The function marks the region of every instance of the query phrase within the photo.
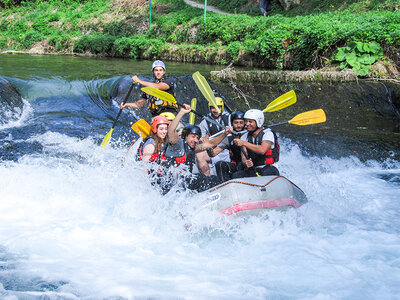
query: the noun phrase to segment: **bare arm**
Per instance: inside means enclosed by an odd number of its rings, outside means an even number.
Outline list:
[[[127,108],[125,107],[137,108],[141,108],[145,106],[147,101],[147,100],[143,98],[141,99],[136,102],[131,103],[127,103],[123,104],[122,102],[120,105],[120,109]]]
[[[219,147],[216,147],[212,149],[211,152],[212,155],[209,156],[214,157],[216,156],[223,151],[223,149]]]
[[[211,140],[205,140],[205,142],[201,144],[196,145],[195,151],[198,152],[200,152],[210,148],[212,148],[218,145],[228,134],[232,132],[232,128],[228,126],[228,127],[225,128],[225,132]]]
[[[143,149],[143,154],[142,161],[145,162],[149,161],[151,156],[153,155],[155,148],[156,147],[152,144],[147,144]]]
[[[170,89],[170,87],[167,83],[163,82],[159,82],[159,83],[152,82],[141,80],[140,80],[138,76],[136,76],[136,75],[132,77],[132,80],[135,82],[137,82],[142,85],[146,87],[154,87],[160,90],[166,90]]]
[[[189,105],[185,104],[184,104],[174,119],[168,127],[168,135],[169,143],[173,145],[177,143],[179,138],[178,134],[176,130],[176,129],[179,124],[179,123],[183,116],[191,111],[191,107]]]
[[[261,145],[256,145],[246,141],[239,139],[235,139],[234,141],[236,145],[240,147],[243,146],[252,151],[258,154],[264,155],[271,147],[272,145],[272,143],[264,140],[262,141]]]

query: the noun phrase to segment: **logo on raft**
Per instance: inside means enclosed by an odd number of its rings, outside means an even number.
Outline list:
[[[219,193],[215,193],[217,194],[212,194],[211,196],[207,197],[207,199],[200,205],[203,207],[205,207],[212,204],[213,203],[214,203],[221,199],[221,194]]]

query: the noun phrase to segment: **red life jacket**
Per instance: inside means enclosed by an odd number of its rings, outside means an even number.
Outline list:
[[[154,162],[160,163],[161,162],[166,159],[165,158],[165,156],[163,160],[163,152],[157,152],[152,155],[149,160],[149,161]],[[138,160],[142,160],[143,158],[143,149],[145,144],[148,140],[152,138],[153,137],[146,137],[141,143],[138,150]]]
[[[193,169],[193,165],[195,164],[195,153],[194,149],[190,148],[186,141],[183,141],[184,150],[184,154],[181,156],[164,156],[167,151],[167,149],[163,152],[161,156],[161,160],[163,161],[165,166],[168,167],[172,165],[176,166],[182,164],[188,165],[191,173]]]

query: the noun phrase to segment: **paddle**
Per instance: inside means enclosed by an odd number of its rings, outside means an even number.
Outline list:
[[[180,103],[176,101],[174,97],[170,94],[164,91],[162,91],[154,87],[145,87],[141,89],[145,93],[158,98],[162,100],[168,101],[172,103],[176,103],[178,106],[183,107],[183,104]],[[221,125],[221,124],[207,116],[204,115],[197,112],[192,109],[191,112],[196,115],[207,120],[222,129],[225,127]]]
[[[219,114],[220,113],[221,113],[220,109],[216,103],[215,96],[212,90],[204,76],[202,76],[197,70],[192,76],[192,77],[202,94],[211,105],[215,107]]]
[[[140,119],[131,126],[132,130],[134,130],[138,135],[144,139],[145,138],[149,135],[150,135],[151,129],[151,125],[146,122],[146,120],[142,119]]]
[[[268,105],[263,111],[264,112],[273,112],[287,107],[295,103],[296,103],[297,99],[295,92],[292,90],[277,98]]]
[[[295,92],[292,90],[277,98],[268,105],[263,111],[266,112],[271,112],[279,110],[287,107],[297,102],[297,98]],[[217,105],[216,106],[215,96],[211,88],[205,78],[197,71],[192,76],[196,84],[207,101],[217,108],[218,112],[221,113]]]
[[[167,101],[167,102],[176,103],[174,96],[164,91],[158,89],[154,87],[144,87],[140,89],[145,93],[151,96]]]
[[[100,146],[103,148],[107,145],[111,138],[112,133],[121,114],[122,110],[123,109],[120,109],[114,122],[110,130],[106,135],[103,140]],[[135,82],[133,82],[130,87],[126,96],[122,103],[125,104],[129,96],[130,95],[133,88]]]
[[[298,114],[293,118],[291,120],[274,124],[269,125],[266,127],[269,127],[286,124],[293,124],[302,126],[307,125],[322,123],[326,121],[326,117],[325,112],[321,109],[315,109],[317,110],[313,110]]]
[[[194,125],[195,121],[195,114],[191,112],[189,116],[189,124]],[[191,101],[191,106],[192,110],[196,111],[197,99],[195,98],[194,97]]]

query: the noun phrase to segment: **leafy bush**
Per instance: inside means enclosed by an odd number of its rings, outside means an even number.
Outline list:
[[[74,51],[79,53],[83,53],[87,51],[96,54],[106,54],[111,53],[113,49],[114,43],[117,38],[109,35],[96,34],[94,35],[86,35],[79,39],[76,43],[74,47]]]
[[[378,43],[374,42],[349,42],[348,46],[339,48],[336,54],[333,59],[341,62],[340,67],[342,69],[350,67],[360,76],[366,76],[369,72],[373,63],[382,58],[383,54],[383,49]]]
[[[103,34],[115,36],[126,36],[133,35],[134,33],[134,29],[132,25],[123,21],[119,22],[113,22],[106,24],[103,30]]]
[[[124,37],[120,38],[115,41],[115,48],[118,53],[123,56],[129,55],[129,57],[137,59],[141,57],[145,51],[150,51],[149,56],[156,57],[164,43],[157,39],[150,39],[143,35],[136,35],[132,37]]]

